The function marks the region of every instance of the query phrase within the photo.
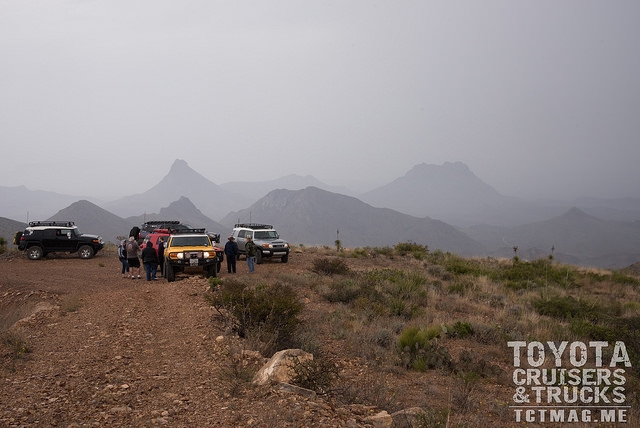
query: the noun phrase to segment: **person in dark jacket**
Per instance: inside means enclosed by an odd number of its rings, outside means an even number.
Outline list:
[[[226,257],[228,273],[236,273],[236,262],[239,252],[237,244],[233,236],[228,236],[228,242],[225,244],[224,251]]]
[[[164,255],[165,245],[164,238],[160,237],[158,241],[158,247],[157,251],[158,257],[158,268],[160,272],[160,275],[163,276],[164,260]]]
[[[249,273],[253,273],[255,268],[256,255],[257,251],[257,247],[250,236],[247,236],[245,246],[247,262]]]
[[[120,262],[121,260],[122,267],[121,271],[123,279],[127,276],[128,276],[129,271],[129,267],[127,258],[126,245],[126,240],[122,240],[118,248],[118,255]]]
[[[143,264],[145,269],[147,281],[156,280],[157,269],[158,263],[158,259],[156,251],[153,247],[152,242],[148,241],[145,247],[142,251],[141,256]]]

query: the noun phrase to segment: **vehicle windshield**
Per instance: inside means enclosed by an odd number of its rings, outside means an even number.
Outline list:
[[[254,237],[254,239],[265,240],[276,239],[279,237],[277,232],[275,231],[256,231]]]
[[[206,236],[174,236],[171,242],[171,246],[177,247],[186,246],[203,246],[210,247],[211,245],[209,238]]]

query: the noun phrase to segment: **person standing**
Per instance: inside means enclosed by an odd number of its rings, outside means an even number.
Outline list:
[[[141,255],[142,261],[145,269],[147,281],[156,280],[157,269],[158,263],[158,256],[155,250],[151,241],[147,241],[145,248],[142,250]]]
[[[253,273],[255,268],[255,261],[256,257],[257,247],[250,236],[246,236],[246,241],[245,248],[246,252],[247,262],[249,273]]]
[[[137,242],[133,236],[130,236],[126,248],[127,255],[127,259],[131,274],[131,278],[135,280],[134,270],[137,270],[137,278],[140,279],[140,261],[138,255],[139,246]]]
[[[158,268],[160,272],[160,275],[163,276],[164,270],[163,271],[164,265],[164,255],[165,245],[164,238],[160,237],[158,241],[158,248],[157,252],[158,256]]]
[[[122,277],[125,278],[129,272],[129,267],[127,258],[126,245],[126,240],[122,240],[118,248],[118,257],[122,264],[122,268],[121,273],[122,273]]]
[[[224,248],[224,252],[227,259],[227,265],[228,273],[236,273],[236,262],[238,254],[238,247],[233,236],[229,236]]]

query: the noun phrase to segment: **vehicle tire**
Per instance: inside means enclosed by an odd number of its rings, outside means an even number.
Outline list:
[[[217,277],[217,267],[218,263],[217,263],[207,267],[207,277]]]
[[[282,263],[287,263],[288,261],[288,254],[284,256],[283,255],[281,259]]]
[[[88,259],[94,256],[94,251],[92,247],[88,245],[84,245],[79,248],[78,253],[80,258],[84,259]]]
[[[41,247],[37,246],[32,246],[27,249],[26,254],[29,259],[33,260],[37,260],[41,259],[44,255],[43,249]]]
[[[259,250],[257,251],[256,252],[256,264],[262,264],[263,259],[262,254],[263,253]]]
[[[164,275],[168,282],[174,282],[175,280],[175,272],[172,265],[168,262],[165,262],[165,270]]]

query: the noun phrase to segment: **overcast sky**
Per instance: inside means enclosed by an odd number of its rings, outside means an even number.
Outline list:
[[[386,184],[421,163],[464,162],[479,178],[505,195],[528,197],[640,197],[640,2],[636,0],[497,1],[359,0],[286,1],[144,0],[0,0],[0,139],[3,151],[0,186],[18,186],[107,199],[146,191],[166,175],[177,157],[215,183],[270,180],[289,174],[312,175],[330,185],[344,185],[360,190]]]

